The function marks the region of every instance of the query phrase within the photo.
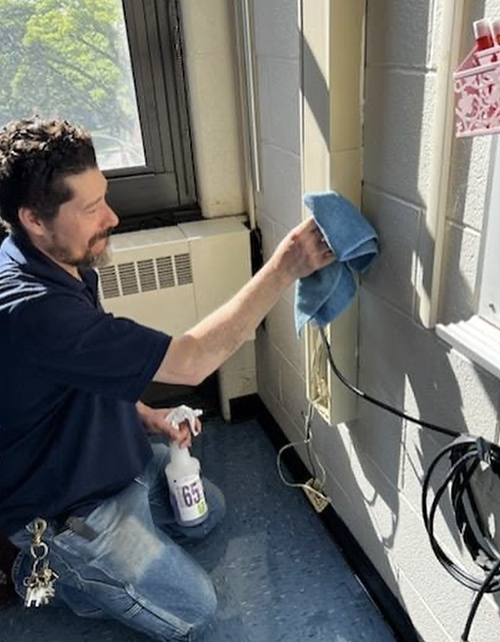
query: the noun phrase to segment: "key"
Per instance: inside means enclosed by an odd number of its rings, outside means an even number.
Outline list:
[[[59,575],[46,564],[40,569],[38,569],[38,563],[34,563],[31,575],[25,579],[24,583],[27,588],[25,600],[25,606],[30,607],[34,605],[36,607],[46,605],[55,594],[54,584]]]
[[[25,606],[29,608],[32,606],[39,607],[48,604],[51,598],[56,594],[53,586],[53,582],[47,583],[41,583],[38,577],[33,583],[27,587],[25,602]]]
[[[42,599],[42,604],[44,605],[48,603],[55,595],[55,591],[54,584],[58,577],[58,574],[47,566],[43,569],[43,578],[40,578],[40,583]]]
[[[36,578],[30,577],[29,579],[29,583],[27,587],[25,599],[25,606],[28,608],[34,605],[37,606],[39,605],[39,586]]]
[[[59,577],[57,573],[46,564],[42,570],[38,575],[40,580],[43,585],[48,585],[52,586]]]

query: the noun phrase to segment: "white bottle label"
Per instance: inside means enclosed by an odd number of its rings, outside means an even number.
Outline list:
[[[200,477],[196,474],[182,477],[174,480],[174,493],[181,521],[186,522],[193,521],[205,515],[208,509],[205,498],[203,486]]]

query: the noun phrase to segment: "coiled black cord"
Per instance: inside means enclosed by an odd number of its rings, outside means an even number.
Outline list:
[[[500,448],[484,439],[462,434],[456,431],[414,417],[367,394],[351,384],[340,371],[334,361],[330,345],[323,328],[318,328],[327,352],[328,361],[333,372],[346,387],[361,398],[399,417],[423,427],[454,438],[453,442],[447,445],[440,451],[431,464],[424,478],[422,493],[422,512],[425,526],[433,552],[439,561],[452,577],[468,588],[477,592],[469,613],[461,638],[462,642],[468,642],[470,630],[481,600],[485,594],[500,591],[500,555],[482,518],[470,481],[478,469],[490,469],[493,474],[500,478]],[[434,523],[438,505],[448,488],[458,530],[475,563],[488,573],[484,580],[478,579],[456,564],[445,552],[438,542],[434,532]],[[450,458],[451,468],[441,482],[429,507],[428,498],[431,480],[438,465],[446,457]]]

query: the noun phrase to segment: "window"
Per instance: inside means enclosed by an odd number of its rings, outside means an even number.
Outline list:
[[[175,212],[197,212],[196,197],[183,67],[178,0],[6,0],[0,0],[0,68],[3,74],[0,89],[0,124],[36,113],[43,117],[62,117],[85,126],[92,133],[100,165],[110,180],[110,201],[122,218],[134,219],[136,215],[170,212],[170,221],[175,222]]]
[[[500,244],[500,147],[496,136],[492,146],[489,177],[489,194],[487,199],[482,232],[483,239],[479,267],[479,277],[476,289],[476,297],[477,301],[476,314],[469,319],[446,325],[439,324],[435,327],[438,335],[473,361],[500,379],[500,281],[498,277],[498,248]]]

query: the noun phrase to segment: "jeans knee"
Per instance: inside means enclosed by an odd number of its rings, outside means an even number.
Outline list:
[[[203,591],[203,595],[197,598],[195,612],[193,615],[192,620],[187,631],[175,638],[181,642],[194,642],[200,639],[203,634],[212,621],[214,617],[217,607],[217,597],[213,585],[209,581]],[[172,640],[169,636],[168,641]]]
[[[217,608],[217,598],[214,586],[210,579],[208,578],[204,588],[203,595],[200,600],[200,629],[205,628],[208,623],[213,619]]]

